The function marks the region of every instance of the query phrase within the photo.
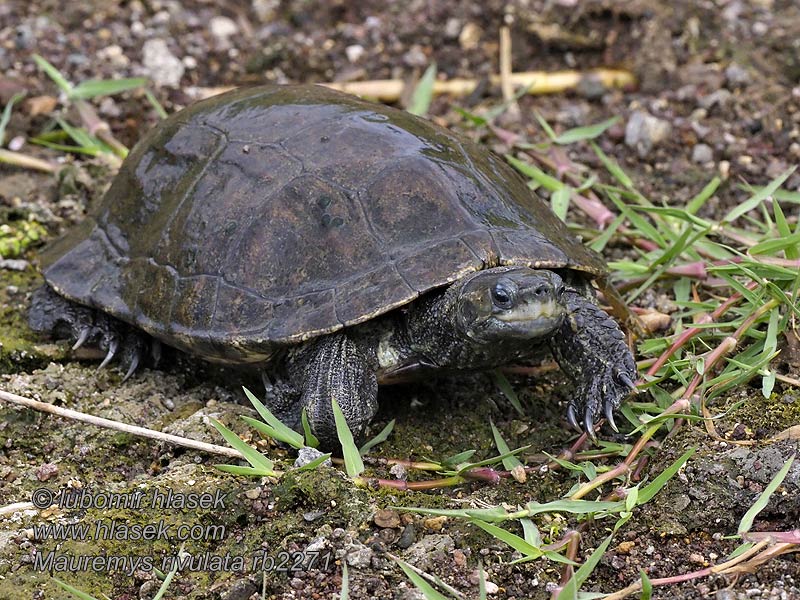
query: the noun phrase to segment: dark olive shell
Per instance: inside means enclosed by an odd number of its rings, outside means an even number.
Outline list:
[[[247,361],[264,359],[280,344],[294,343],[364,321],[408,303],[428,291],[474,271],[503,264],[576,269],[593,276],[604,274],[604,262],[580,243],[502,159],[444,128],[405,112],[317,86],[267,86],[238,90],[202,101],[169,117],[142,139],[131,152],[96,212],[41,255],[45,280],[65,297],[100,309],[171,344],[213,358]]]

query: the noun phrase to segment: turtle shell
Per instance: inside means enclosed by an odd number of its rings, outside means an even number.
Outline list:
[[[605,272],[603,260],[573,237],[546,204],[532,194],[521,177],[496,155],[425,119],[319,86],[264,86],[233,91],[197,103],[165,119],[134,147],[96,211],[40,256],[44,278],[59,293],[76,302],[98,308],[170,344],[213,359],[247,362],[266,359],[278,346],[295,343],[369,320],[476,270],[502,265],[576,269],[594,277]]]

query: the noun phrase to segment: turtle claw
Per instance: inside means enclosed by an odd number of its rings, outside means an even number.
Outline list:
[[[79,335],[76,341],[72,347],[73,351],[77,350],[84,345],[89,338],[92,331],[92,326],[86,326],[81,330]]]
[[[108,348],[107,354],[103,360],[97,368],[97,370],[100,370],[107,366],[114,357],[117,351],[119,346],[119,342],[117,338],[113,338],[110,342]]]
[[[606,420],[609,425],[615,432],[619,433],[619,430],[615,422],[614,417],[614,406],[610,403],[604,403],[604,413]]]
[[[139,365],[140,359],[140,354],[138,350],[133,353],[129,367],[125,375],[122,380],[122,383],[126,381],[134,374],[137,369]]]
[[[577,419],[576,410],[574,404],[570,403],[567,409],[567,420],[570,426],[574,429],[579,430],[581,429]]]
[[[266,372],[267,371],[262,370],[260,374],[265,393],[268,396],[274,393],[274,387],[269,377]]]
[[[584,415],[583,428],[586,434],[592,439],[596,439],[594,428],[594,417],[593,412],[588,407]]]
[[[160,361],[162,352],[162,346],[160,340],[152,337],[150,348],[150,354],[154,365],[157,366]]]
[[[621,371],[617,373],[617,378],[619,382],[626,386],[632,391],[636,391],[637,387],[634,381],[625,373],[625,372]]]

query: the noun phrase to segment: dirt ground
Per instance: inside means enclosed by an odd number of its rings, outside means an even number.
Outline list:
[[[498,70],[498,30],[503,23],[511,24],[514,71],[615,67],[632,70],[639,84],[620,91],[588,85],[567,94],[521,98],[519,116],[504,114],[498,124],[534,140],[543,138],[533,112],[538,111],[559,131],[620,115],[623,119],[598,141],[653,202],[681,205],[716,173],[725,180],[704,211],[723,212],[746,197],[739,183],[764,184],[800,160],[800,6],[795,0],[617,1],[570,0],[354,2],[343,0],[239,0],[232,2],[160,0],[6,0],[0,4],[0,105],[20,91],[27,95],[12,113],[4,141],[32,154],[71,165],[58,177],[0,164],[0,222],[9,236],[25,234],[34,219],[53,237],[80,219],[103,192],[113,171],[101,159],[65,155],[30,143],[29,139],[51,126],[57,87],[37,69],[31,54],[41,54],[73,82],[100,78],[146,76],[154,81],[150,88],[169,113],[179,109],[218,86],[395,78],[411,81],[435,60],[440,77],[485,79]],[[97,597],[153,599],[160,582],[151,568],[36,568],[35,555],[150,557],[161,570],[180,545],[163,540],[60,541],[36,537],[35,524],[93,523],[116,518],[133,525],[224,527],[221,539],[207,535],[186,544],[192,555],[279,559],[311,548],[332,559],[325,565],[286,572],[207,563],[179,572],[169,589],[167,598],[240,600],[265,598],[338,598],[344,561],[349,565],[350,598],[422,598],[388,554],[396,555],[476,599],[478,563],[486,570],[491,598],[510,600],[548,598],[562,576],[560,566],[543,560],[511,565],[518,554],[477,528],[456,519],[432,519],[391,508],[397,506],[440,508],[516,506],[559,499],[577,482],[562,471],[533,475],[526,482],[472,483],[436,491],[407,493],[356,489],[340,471],[328,467],[262,480],[227,475],[212,467],[222,459],[0,403],[0,507],[29,500],[35,489],[85,488],[100,493],[206,492],[220,495],[223,507],[158,509],[153,507],[19,512],[0,518],[0,600],[65,598],[50,577],[57,577]],[[760,442],[746,448],[711,439],[701,427],[689,425],[662,441],[649,467],[657,474],[693,445],[698,453],[652,502],[642,507],[619,533],[582,590],[609,593],[634,582],[643,568],[652,579],[690,572],[721,560],[738,545],[734,533],[743,514],[799,444],[762,441],[800,421],[800,391],[781,387],[766,401],[756,387],[742,386],[716,402],[715,411],[728,412],[719,426],[727,431],[743,425]],[[0,389],[99,416],[222,444],[208,420],[215,417],[277,458],[291,454],[258,438],[238,417],[250,413],[238,385],[261,389],[249,375],[208,366],[183,355],[168,355],[161,370],[147,369],[123,384],[116,369],[96,370],[96,360],[75,358],[64,345],[36,338],[24,323],[29,294],[41,281],[34,268],[39,244],[32,243],[12,262],[0,262]],[[476,449],[476,460],[495,456],[490,417],[512,448],[530,444],[524,456],[534,462],[542,452],[557,454],[575,438],[563,420],[567,382],[558,371],[534,379],[510,375],[527,415],[517,416],[489,374],[478,374],[382,389],[373,434],[394,418],[396,430],[375,455],[420,460]],[[736,579],[713,576],[654,590],[653,598],[800,598],[800,555],[787,553]],[[140,92],[101,99],[95,104],[117,138],[130,147],[159,118],[154,108]],[[478,113],[499,101],[499,90],[485,84],[468,98],[436,97],[429,113],[436,120],[476,138],[503,154],[507,149],[488,129],[470,127],[455,106]],[[789,531],[800,523],[800,462],[757,520],[763,531]],[[625,143],[626,122],[640,110],[658,119],[669,134]],[[585,529],[579,557],[586,557],[608,534],[608,523],[600,520]],[[577,522],[540,519],[541,531],[563,531]],[[574,159],[599,170],[595,155],[576,145]],[[783,187],[800,191],[800,173],[793,174]],[[387,468],[373,464],[371,474],[391,478]],[[638,300],[642,306],[658,303],[655,292]],[[795,203],[784,210],[795,223],[799,212]],[[606,427],[603,438],[625,441]]]

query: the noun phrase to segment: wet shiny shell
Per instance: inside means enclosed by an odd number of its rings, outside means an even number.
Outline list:
[[[316,86],[268,86],[239,90],[202,101],[167,118],[134,147],[97,210],[41,256],[46,281],[68,299],[99,308],[173,345],[212,358],[240,361],[263,360],[279,345],[294,343],[362,322],[413,301],[416,297],[473,271],[504,264],[578,269],[592,276],[604,273],[604,262],[574,238],[543,202],[530,193],[522,179],[501,159],[448,130],[410,114]]]

